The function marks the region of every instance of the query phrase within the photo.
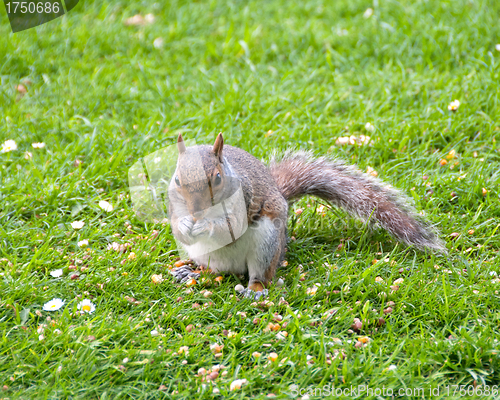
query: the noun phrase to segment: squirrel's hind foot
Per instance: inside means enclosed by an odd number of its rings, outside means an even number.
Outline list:
[[[194,272],[192,268],[188,265],[184,265],[184,266],[179,267],[172,270],[170,272],[178,282],[183,283],[187,282],[190,279],[194,279],[198,281],[200,277],[200,273]]]
[[[254,300],[254,301],[258,301],[266,298],[268,294],[268,290],[264,289],[260,291],[255,291],[249,288],[245,288],[244,290],[239,293],[245,298],[248,298]]]

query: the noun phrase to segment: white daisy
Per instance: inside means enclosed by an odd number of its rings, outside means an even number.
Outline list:
[[[365,128],[368,132],[373,133],[375,131],[375,127],[369,122],[367,122],[365,126]]]
[[[76,230],[78,230],[82,228],[85,224],[85,222],[83,221],[75,221],[71,223],[72,228]]]
[[[459,107],[460,106],[460,102],[459,100],[455,100],[448,105],[448,110],[452,111],[456,111]]]
[[[32,147],[36,149],[40,149],[45,147],[45,143],[41,142],[34,142],[36,143],[32,143]]]
[[[164,43],[164,42],[163,38],[159,37],[154,40],[153,44],[156,49],[161,49],[163,47]]]
[[[159,332],[155,329],[150,332],[151,336],[155,337],[159,335]]]
[[[63,269],[58,269],[53,271],[51,271],[50,274],[52,277],[58,278],[56,277],[61,277],[63,274]]]
[[[500,51],[500,44],[496,44],[495,49],[498,51]]]
[[[6,140],[2,145],[1,153],[6,153],[12,151],[17,150],[17,145],[15,141],[13,140]]]
[[[81,241],[78,241],[78,247],[87,247],[89,243],[90,242],[86,239],[85,239]]]
[[[230,385],[230,391],[234,391],[239,389],[248,382],[246,379],[239,379],[232,381]]]
[[[100,200],[102,201],[99,201],[99,207],[104,210],[104,211],[109,212],[113,211],[113,206],[108,202],[104,200]]]
[[[64,305],[64,301],[58,298],[54,298],[54,299],[44,304],[43,309],[45,311],[56,311],[58,310]]]
[[[89,299],[85,299],[78,303],[77,308],[81,313],[93,313],[95,310],[95,306]]]
[[[367,8],[363,15],[363,17],[367,19],[371,17],[373,14],[374,10],[371,8]]]

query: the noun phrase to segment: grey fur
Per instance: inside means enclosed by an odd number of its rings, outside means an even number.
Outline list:
[[[347,165],[339,160],[323,157],[314,157],[313,152],[295,151],[288,151],[279,157],[275,156],[271,160],[269,168],[283,196],[289,201],[305,195],[314,195],[326,200],[337,206],[341,207],[353,215],[380,225],[398,240],[423,250],[435,250],[446,254],[445,244],[437,235],[436,230],[417,213],[407,197],[397,190],[384,183],[380,180],[362,172],[353,166]]]

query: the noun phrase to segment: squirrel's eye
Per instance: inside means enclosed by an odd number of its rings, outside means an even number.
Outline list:
[[[216,178],[215,176],[214,183],[215,185],[219,185],[221,182],[222,181],[220,173],[217,173]]]
[[[177,186],[180,186],[180,181],[177,175],[175,178],[175,182]]]

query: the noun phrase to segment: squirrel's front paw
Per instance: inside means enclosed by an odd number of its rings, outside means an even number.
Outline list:
[[[190,278],[195,279],[197,282],[201,274],[194,272],[192,268],[188,266],[181,266],[170,271],[170,272],[178,282],[184,283],[188,281]]]
[[[261,290],[263,291],[253,291],[252,289],[246,288],[239,292],[243,297],[252,299],[253,300],[258,301],[266,298],[268,294],[268,290],[266,289]]]
[[[187,215],[179,220],[178,225],[178,229],[182,235],[186,236],[190,236],[194,223],[194,219],[189,215]]]
[[[205,219],[204,219],[197,221],[194,225],[191,230],[191,235],[194,237],[200,237],[209,234],[211,230],[211,226],[210,222]]]

